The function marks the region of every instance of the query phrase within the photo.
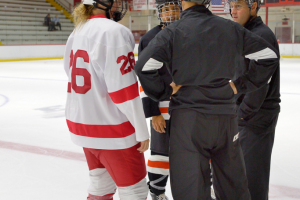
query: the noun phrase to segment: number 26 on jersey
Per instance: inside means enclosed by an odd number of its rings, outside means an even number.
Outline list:
[[[87,69],[85,68],[77,68],[77,58],[82,58],[84,62],[88,64],[89,62],[89,56],[86,50],[77,50],[75,54],[73,54],[73,50],[72,50],[70,55],[70,59],[69,68],[73,67],[72,68],[71,77],[71,82],[68,83],[68,93],[71,93],[71,88],[73,89],[75,93],[82,94],[84,94],[88,92],[91,88],[91,75]],[[118,57],[116,61],[117,63],[118,64],[124,61],[121,66],[120,71],[122,75],[124,75],[130,72],[134,69],[135,61],[134,55],[133,52],[129,52],[127,56],[123,55]],[[76,76],[82,76],[84,80],[84,84],[81,86],[77,85]],[[129,66],[127,66],[128,64],[129,62]]]

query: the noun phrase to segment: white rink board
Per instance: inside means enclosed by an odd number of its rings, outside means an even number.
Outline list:
[[[3,59],[14,59],[35,58],[43,58],[60,57],[64,57],[65,45],[22,45],[18,46],[12,45],[0,45],[0,60]]]
[[[34,58],[38,58],[63,57],[64,55],[65,45],[26,45],[16,46],[14,45],[10,46],[0,45],[0,60],[3,59],[15,59]],[[300,44],[279,44],[280,50],[280,55],[289,56],[300,56]],[[135,44],[134,53],[136,56],[138,53],[138,44]]]

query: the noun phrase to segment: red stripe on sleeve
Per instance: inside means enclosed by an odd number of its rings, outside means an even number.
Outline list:
[[[129,121],[125,122],[121,124],[113,125],[89,125],[78,123],[73,122],[69,120],[66,120],[70,132],[77,135],[90,137],[99,138],[121,138],[126,137],[136,132],[134,128]]]
[[[139,96],[138,87],[138,82],[135,83],[127,87],[117,91],[110,93],[109,94],[109,95],[114,103],[118,104],[123,103],[127,101],[131,100]]]
[[[159,109],[161,113],[168,113],[168,107],[160,107]]]
[[[143,92],[144,91],[141,85],[140,87],[140,92]]]

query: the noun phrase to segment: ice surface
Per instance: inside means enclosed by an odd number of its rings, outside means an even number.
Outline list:
[[[63,60],[50,60],[48,61],[33,61],[0,63],[0,199],[47,200],[86,200],[88,183],[88,168],[81,148],[73,144],[70,139],[64,116],[64,109],[67,87],[67,78],[63,69]],[[276,131],[272,160],[270,184],[270,200],[285,200],[300,199],[300,123],[299,119],[300,107],[300,59],[281,59],[281,92],[282,96],[281,111]],[[171,197],[170,185],[168,182],[167,191],[167,196]],[[145,154],[145,158],[149,157],[149,149]],[[117,193],[113,199],[119,199]]]

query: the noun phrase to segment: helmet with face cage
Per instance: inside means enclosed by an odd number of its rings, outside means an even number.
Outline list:
[[[179,20],[180,16],[181,8],[181,1],[179,0],[155,0],[156,8],[157,12],[157,16],[160,21],[161,25],[167,26],[168,25],[173,22],[177,20]]]

